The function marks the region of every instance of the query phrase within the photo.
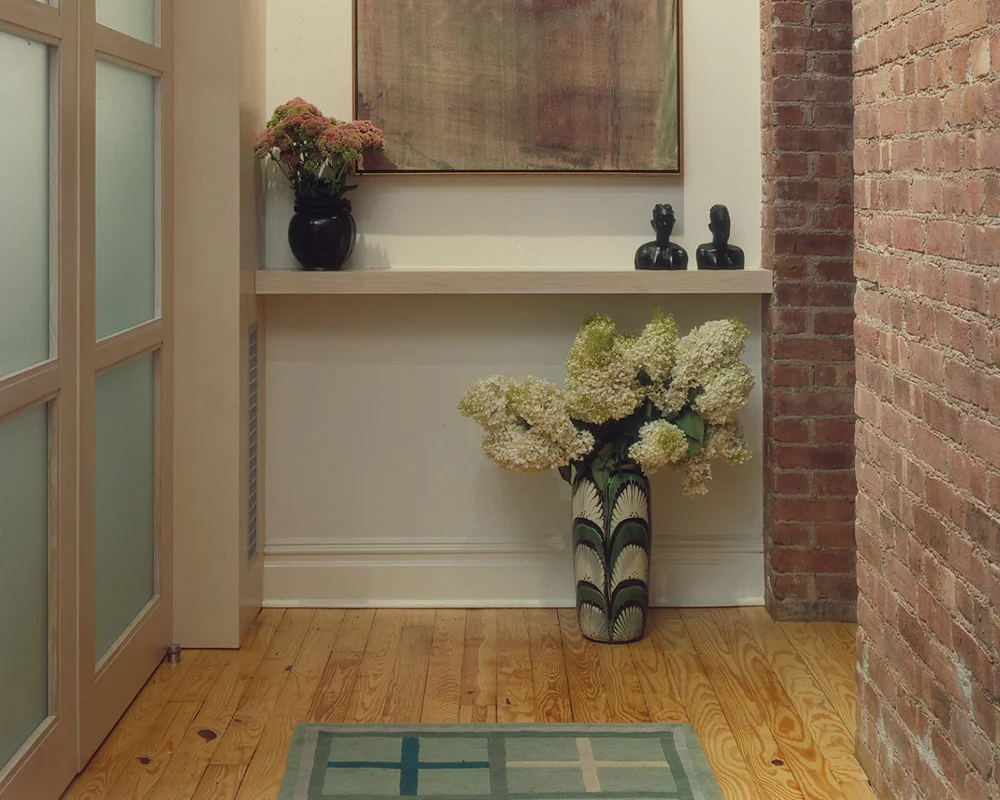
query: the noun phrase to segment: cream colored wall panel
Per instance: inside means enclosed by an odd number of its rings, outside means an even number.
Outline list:
[[[544,266],[549,267],[630,266],[637,246],[653,238],[649,222],[654,203],[670,202],[678,215],[674,238],[693,253],[698,244],[709,240],[708,213],[712,204],[727,204],[733,217],[733,242],[745,248],[748,265],[760,264],[761,175],[759,6],[745,0],[687,0],[683,3],[684,95],[684,177],[542,176],[362,176],[359,189],[351,195],[360,236],[350,265],[354,267],[417,266]],[[268,47],[267,105],[269,109],[299,94],[328,113],[343,118],[352,115],[352,0],[268,0]],[[285,239],[293,201],[287,186],[272,177],[268,195],[266,263],[270,268],[296,264]],[[725,20],[725,38],[720,44],[719,20]]]
[[[307,602],[307,595],[291,596],[290,563],[331,577],[331,553],[353,558],[359,542],[383,542],[383,550],[364,561],[371,577],[372,601],[395,580],[394,550],[409,552],[436,543],[461,556],[489,546],[509,555],[536,549],[569,550],[570,491],[555,473],[529,477],[501,470],[481,455],[479,426],[461,417],[455,405],[474,379],[496,373],[531,374],[562,383],[565,357],[580,321],[593,310],[611,314],[623,328],[639,328],[656,307],[675,313],[683,330],[711,318],[739,316],[752,328],[747,360],[760,375],[759,298],[751,297],[624,298],[620,297],[439,297],[270,298],[268,304],[266,512],[265,601]],[[699,540],[705,552],[760,554],[762,547],[762,428],[760,388],[756,388],[742,418],[756,458],[744,467],[718,465],[709,496],[684,499],[673,474],[659,474],[653,480],[654,548],[674,549]],[[452,590],[444,564],[440,573],[428,568],[423,580],[398,585],[390,599],[415,603],[448,602]],[[740,582],[731,580],[732,566],[720,561],[716,587],[731,602],[762,594],[763,570],[760,559],[740,560],[751,570]],[[532,596],[548,579],[542,567],[508,569],[509,601]],[[329,603],[344,600],[359,582],[344,584],[339,579],[325,584]],[[565,586],[545,590],[546,597],[565,597]],[[483,588],[476,601],[502,602]],[[294,549],[305,540],[320,550]],[[739,588],[751,583],[756,593]]]
[[[262,578],[260,565],[248,570],[246,554],[247,498],[247,327],[257,318],[253,279],[261,260],[263,203],[260,173],[253,159],[252,142],[264,120],[264,0],[177,0],[176,5],[176,257],[176,437],[175,441],[176,637],[186,647],[236,647],[259,608]]]

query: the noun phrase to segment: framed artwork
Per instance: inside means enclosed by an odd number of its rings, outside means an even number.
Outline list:
[[[383,130],[387,141],[386,155],[365,161],[365,172],[418,173],[434,172],[681,173],[681,55],[680,0],[354,0],[355,54],[355,119],[370,119]]]

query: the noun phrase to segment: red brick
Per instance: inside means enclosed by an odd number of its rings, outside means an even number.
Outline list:
[[[934,8],[909,20],[906,25],[907,37],[910,52],[918,51],[938,44],[943,40],[944,28],[942,13],[940,8]]]
[[[949,0],[945,6],[945,35],[949,38],[956,38],[961,37],[985,27],[988,21],[988,8],[984,0]]]
[[[971,225],[966,228],[966,240],[965,257],[969,263],[987,266],[1000,266],[1000,228]]]
[[[964,251],[964,242],[965,226],[957,222],[933,220],[927,223],[927,232],[926,247],[928,253],[954,259],[962,258]]]
[[[956,306],[986,314],[989,306],[989,287],[985,278],[978,274],[956,270],[948,273],[946,284],[948,302]]]

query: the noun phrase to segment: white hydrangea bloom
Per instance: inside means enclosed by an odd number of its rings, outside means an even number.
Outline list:
[[[459,410],[463,415],[472,419],[485,428],[497,427],[506,423],[508,417],[506,392],[511,383],[509,378],[499,375],[495,375],[487,378],[477,380],[467,391],[465,397],[459,402]]]
[[[566,464],[583,456],[594,447],[594,436],[586,431],[580,431],[573,424],[564,395],[550,382],[530,377],[513,380],[505,392],[508,409],[519,421],[523,420],[529,427],[528,433],[550,442],[554,450],[560,454],[561,460],[557,466]]]
[[[746,405],[749,395],[753,389],[755,381],[752,369],[741,361],[736,361],[724,366],[708,368],[702,376],[703,391],[696,399],[693,405],[694,410],[702,416],[707,424],[724,424]]]
[[[645,474],[649,476],[665,466],[678,463],[688,456],[688,439],[681,429],[666,420],[655,420],[643,425],[639,433],[639,441],[630,448],[628,455],[639,464]]]
[[[665,384],[669,378],[675,362],[679,336],[677,325],[672,316],[666,316],[657,311],[653,319],[633,342],[631,347],[634,362],[640,370],[644,371],[651,381],[651,385],[644,387],[646,397],[659,407],[665,402],[667,391]]]
[[[595,439],[589,432],[576,430],[569,415],[565,399],[554,384],[535,378],[510,379],[496,376],[475,382],[459,405],[460,412],[480,423],[486,431],[483,446],[484,453],[503,468],[531,474],[562,466],[581,458],[593,449]]]
[[[589,319],[582,327],[567,358],[566,397],[571,416],[584,422],[598,424],[627,417],[644,401],[645,393],[638,381],[639,367],[636,362],[633,347],[634,341],[619,335],[612,320],[606,317],[596,316]]]
[[[745,439],[741,425],[734,421],[719,427],[712,428],[706,439],[706,449],[712,458],[721,458],[731,464],[743,464],[750,460],[751,454]]]
[[[750,450],[744,439],[743,432],[739,423],[734,421],[721,426],[707,428],[702,450],[678,466],[681,471],[681,489],[686,496],[694,496],[706,494],[708,490],[708,482],[712,479],[711,459],[721,458],[730,463],[743,464],[751,458]]]
[[[744,349],[749,330],[739,319],[733,319],[710,321],[693,330],[678,342],[676,360],[671,375],[671,385],[658,407],[666,413],[675,413],[680,411],[688,401],[690,390],[702,388],[712,371],[738,362]]]
[[[751,456],[735,414],[745,405],[755,382],[752,370],[740,360],[749,331],[738,319],[707,322],[681,339],[673,318],[658,313],[639,335],[620,335],[611,319],[597,315],[585,321],[568,356],[565,393],[549,382],[533,378],[492,377],[477,381],[458,405],[463,414],[477,421],[485,430],[483,452],[501,467],[532,474],[586,459],[598,445],[593,434],[575,427],[578,422],[601,426],[601,445],[630,446],[626,454],[648,474],[669,466],[681,473],[681,487],[686,495],[706,494],[714,458],[741,465]],[[687,434],[673,422],[688,406],[701,417],[706,430],[700,450],[690,457]],[[648,400],[667,418],[647,421],[638,431],[638,441],[634,441],[635,428],[617,430],[610,423],[630,416]]]
[[[681,487],[683,494],[690,497],[707,494],[708,489],[708,483],[711,479],[711,467],[709,459],[703,451],[690,458],[682,464]]]
[[[633,360],[649,377],[655,383],[661,384],[668,379],[674,366],[679,340],[678,326],[672,316],[656,312],[653,319],[632,343]]]

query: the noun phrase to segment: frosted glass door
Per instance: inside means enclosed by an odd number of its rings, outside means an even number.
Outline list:
[[[95,392],[95,617],[95,660],[99,662],[155,594],[155,396],[154,355],[148,354],[99,376]]]
[[[96,0],[96,22],[100,24],[150,44],[155,44],[156,26],[155,22],[156,0]]]
[[[5,119],[0,128],[0,209],[0,378],[46,360],[50,357],[49,305],[50,301],[49,210],[49,50],[46,45],[0,31],[0,111]]]
[[[156,149],[156,79],[146,74],[98,60],[96,67],[96,143],[95,183],[96,337],[101,339],[149,321],[156,317],[157,209]]]
[[[0,770],[49,715],[49,610],[48,606],[49,522],[48,428],[47,407],[42,405],[0,422],[0,643]]]

